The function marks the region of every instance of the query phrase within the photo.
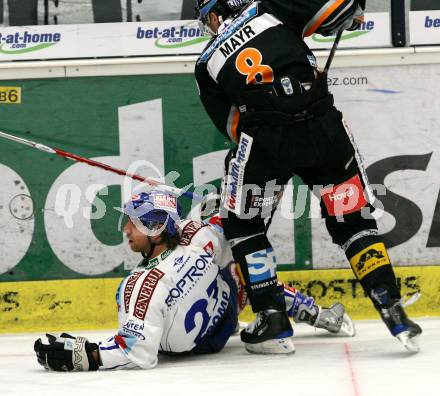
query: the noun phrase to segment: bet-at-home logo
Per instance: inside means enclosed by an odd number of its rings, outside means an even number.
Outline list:
[[[354,31],[345,31],[340,40],[349,40],[357,38],[365,35],[369,33],[374,30],[375,26],[375,22],[372,20],[368,21],[364,21],[359,27],[359,28]],[[313,34],[312,38],[314,42],[325,43],[329,43],[335,41],[335,36],[329,37],[324,37],[317,34]]]
[[[187,25],[175,26],[162,29],[157,27],[153,29],[145,29],[141,27],[138,27],[136,33],[136,38],[140,40],[145,39],[153,40],[156,47],[164,49],[173,49],[186,47],[198,44],[209,40],[210,36],[205,36],[202,30],[198,26],[198,24],[192,22]]]
[[[61,41],[61,33],[35,33],[27,31],[22,32],[17,32],[9,34],[4,34],[0,33],[0,54],[21,54],[45,49],[54,45]]]

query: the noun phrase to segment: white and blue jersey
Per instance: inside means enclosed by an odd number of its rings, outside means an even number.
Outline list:
[[[204,224],[194,221],[188,220],[182,223],[180,245],[173,250],[167,250],[157,257],[145,262],[122,281],[118,289],[117,296],[119,327],[117,335],[99,343],[100,356],[103,369],[136,368],[152,368],[156,366],[159,352],[172,353],[203,353],[216,352],[222,349],[230,335],[234,332],[237,320],[235,287],[228,271],[222,271],[232,259],[230,249],[223,235],[215,224]]]

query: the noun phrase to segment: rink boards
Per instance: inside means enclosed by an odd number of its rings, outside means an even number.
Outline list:
[[[54,331],[88,329],[100,329],[117,328],[117,309],[114,295],[121,278],[109,278],[107,279],[93,279],[17,282],[0,282],[0,333],[43,331]],[[279,277],[282,281],[297,288],[302,292],[314,296],[321,305],[328,306],[337,301],[344,303],[351,316],[356,319],[368,319],[377,318],[377,314],[373,309],[369,300],[365,296],[360,284],[354,278],[351,270],[345,269],[321,270],[286,272],[280,272]],[[403,295],[411,295],[417,292],[422,294],[421,298],[407,310],[411,316],[440,316],[440,266],[426,266],[424,267],[397,267],[396,271]],[[250,310],[246,310],[239,318],[244,321],[249,321],[252,317]]]

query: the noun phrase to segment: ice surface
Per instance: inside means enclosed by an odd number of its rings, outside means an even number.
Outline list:
[[[424,331],[421,340],[421,353],[414,355],[407,353],[399,342],[389,335],[384,325],[378,321],[356,321],[358,335],[352,339],[332,336],[321,330],[317,331],[305,325],[295,325],[296,354],[287,356],[248,355],[237,336],[232,337],[224,350],[219,354],[194,357],[161,357],[158,366],[153,370],[107,371],[80,373],[63,373],[47,372],[37,364],[33,351],[33,341],[43,334],[9,335],[0,336],[0,396],[18,395],[22,396],[119,395],[153,396],[172,395],[206,396],[219,395],[247,395],[342,396],[440,396],[440,318],[417,319]],[[101,332],[80,332],[92,341],[98,341],[112,335],[111,331]]]

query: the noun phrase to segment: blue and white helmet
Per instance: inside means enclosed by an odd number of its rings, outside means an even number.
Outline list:
[[[237,13],[253,0],[196,0],[195,11],[195,16],[199,21],[200,26],[205,32],[209,32],[208,23],[208,16],[210,12],[215,12],[219,16],[223,17],[223,20]]]
[[[138,221],[149,231],[155,231],[160,224],[160,232],[166,230],[169,236],[175,236],[178,232],[178,225],[181,220],[181,207],[176,196],[170,194],[159,190],[154,190],[150,192],[142,192],[133,196],[130,201],[124,205],[124,212],[131,220]]]

